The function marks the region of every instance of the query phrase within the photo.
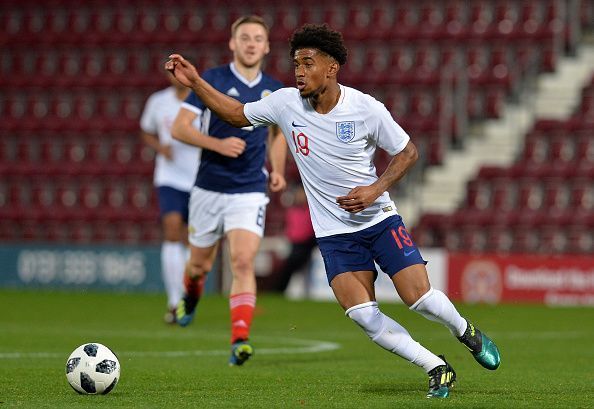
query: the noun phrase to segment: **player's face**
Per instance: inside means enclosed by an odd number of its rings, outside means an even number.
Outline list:
[[[269,51],[269,46],[268,37],[265,28],[261,25],[257,23],[244,23],[237,27],[235,34],[229,41],[229,46],[234,54],[234,61],[246,67],[252,67],[261,64],[263,58]]]
[[[310,48],[296,49],[293,60],[296,80],[296,84],[302,98],[308,98],[316,96],[325,90],[329,83],[331,78],[335,78],[336,68],[337,63],[332,58],[316,49]]]

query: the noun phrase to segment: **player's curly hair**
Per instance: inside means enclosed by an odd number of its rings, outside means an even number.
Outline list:
[[[314,48],[334,58],[340,65],[344,65],[347,60],[347,56],[348,52],[344,44],[342,35],[340,32],[333,30],[326,24],[319,25],[313,24],[306,24],[294,32],[290,41],[290,57],[294,57],[296,50],[304,48]]]

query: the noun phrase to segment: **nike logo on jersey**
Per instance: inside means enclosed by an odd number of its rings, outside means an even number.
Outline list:
[[[407,252],[408,251],[404,251],[404,256],[407,257],[414,253],[417,250],[415,249],[412,250]]]
[[[225,93],[230,96],[239,97],[240,95],[238,91],[235,87],[232,87]]]
[[[306,125],[304,125],[296,124],[294,120],[292,123],[293,128],[294,127],[306,127]]]

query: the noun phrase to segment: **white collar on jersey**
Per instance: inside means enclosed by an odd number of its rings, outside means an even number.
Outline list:
[[[230,64],[230,69],[232,72],[237,78],[239,80],[247,86],[251,88],[259,84],[259,83],[262,79],[262,72],[260,71],[257,76],[253,81],[249,81],[239,73],[239,72],[232,61]]]
[[[328,114],[334,111],[339,106],[344,102],[346,94],[344,85],[338,84],[340,89],[340,95],[338,100],[336,104],[327,114]],[[313,105],[310,98],[307,98],[307,102],[313,110]]]

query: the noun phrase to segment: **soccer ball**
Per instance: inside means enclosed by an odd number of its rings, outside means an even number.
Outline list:
[[[98,343],[86,343],[75,349],[69,357],[66,364],[66,376],[69,383],[75,391],[81,394],[106,394],[113,390],[119,380],[120,374],[120,366],[117,356],[107,347]]]

